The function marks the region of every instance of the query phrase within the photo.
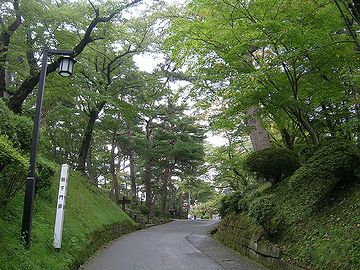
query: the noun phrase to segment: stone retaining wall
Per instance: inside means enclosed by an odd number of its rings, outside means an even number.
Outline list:
[[[285,261],[281,260],[282,250],[264,239],[264,233],[260,231],[255,232],[251,229],[251,225],[249,221],[238,216],[231,216],[225,218],[220,224],[215,234],[214,233],[215,238],[231,248],[234,249],[244,255],[251,258],[273,270],[305,270],[303,268],[293,265]]]

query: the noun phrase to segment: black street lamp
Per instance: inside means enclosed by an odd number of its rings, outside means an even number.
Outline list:
[[[30,165],[29,174],[26,180],[26,184],[25,193],[21,236],[27,249],[31,248],[30,247],[31,235],[32,213],[33,203],[34,199],[35,185],[35,179],[36,157],[40,126],[44,91],[47,68],[47,64],[49,56],[54,55],[60,55],[64,56],[60,59],[59,74],[62,76],[68,77],[72,75],[73,71],[73,67],[75,62],[76,61],[69,56],[74,55],[74,51],[48,49],[44,51],[43,55],[42,62],[41,70],[39,79],[37,100],[35,117],[34,121],[33,138],[31,149],[30,158]]]

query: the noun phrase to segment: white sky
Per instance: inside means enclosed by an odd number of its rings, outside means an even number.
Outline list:
[[[146,72],[151,73],[157,65],[164,62],[164,58],[163,55],[159,54],[153,54],[155,53],[149,54],[151,53],[148,53],[144,54],[134,55],[133,59],[141,71],[145,71]]]
[[[224,137],[217,135],[212,135],[211,133],[207,133],[207,139],[206,137],[205,141],[212,145],[217,147],[220,146],[226,145],[228,142]]]

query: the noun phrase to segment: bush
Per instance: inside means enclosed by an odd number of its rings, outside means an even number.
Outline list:
[[[153,211],[153,215],[156,217],[161,217],[165,215],[165,213],[163,213],[161,209],[159,207],[155,207]]]
[[[150,212],[149,208],[147,206],[143,205],[139,205],[139,210],[142,215],[148,215]]]
[[[333,140],[324,142],[320,145],[319,150],[315,152],[312,156],[290,179],[289,184],[294,192],[303,198],[303,204],[309,206],[318,204],[322,200],[327,198],[329,193],[336,188],[339,183],[346,181],[350,181],[358,178],[357,174],[358,174],[360,167],[360,152],[353,142],[345,140]]]
[[[215,198],[215,199],[207,201],[207,202],[198,204],[191,210],[191,214],[197,216],[195,217],[199,217],[207,219],[211,219],[213,215],[217,213],[218,211],[218,205],[219,201]]]
[[[243,196],[242,192],[240,191],[234,191],[234,192],[230,194],[223,197],[220,202],[220,206],[218,210],[219,213],[221,217],[225,217],[227,215],[232,213],[236,213],[240,211],[241,209],[238,207],[240,206],[239,203]]]
[[[263,178],[267,181],[274,184],[280,182],[284,179],[290,176],[299,168],[300,164],[298,156],[293,152],[287,149],[275,147],[271,147],[266,149],[254,152],[247,156],[244,164],[245,168],[248,172],[253,173],[259,178]]]
[[[31,119],[24,116],[17,115],[10,111],[2,100],[0,100],[0,115],[2,116],[2,120],[0,122],[0,134],[6,137],[13,143],[13,147],[18,148],[25,151],[29,151],[31,147],[32,139],[32,135],[33,123]]]
[[[52,180],[56,170],[56,166],[45,158],[40,157],[37,159],[36,168],[36,173],[35,177],[36,181],[35,188],[35,194],[37,194],[41,191],[44,191],[49,190],[52,184]]]
[[[238,208],[245,211],[249,210],[250,205],[253,200],[262,195],[262,193],[259,189],[259,186],[253,186],[249,185],[251,186],[246,187],[244,191],[243,192],[243,196],[241,200],[240,200],[238,204]]]
[[[272,198],[272,196],[268,195],[270,196],[262,196],[257,198],[250,204],[249,211],[249,215],[254,218],[259,225],[263,227],[265,231],[270,232],[272,228],[272,220],[275,214],[274,205]]]
[[[28,165],[27,161],[12,145],[5,137],[0,136],[0,207],[4,210],[13,197],[19,189],[21,189],[25,181]]]

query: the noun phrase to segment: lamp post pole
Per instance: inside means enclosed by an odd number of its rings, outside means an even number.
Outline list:
[[[30,248],[31,235],[32,213],[35,190],[35,178],[36,158],[39,135],[40,128],[41,116],[45,83],[47,68],[47,64],[49,56],[54,55],[70,55],[74,54],[74,51],[56,50],[50,49],[44,51],[43,55],[38,87],[37,101],[36,106],[36,111],[35,115],[33,133],[33,137],[30,155],[30,164],[29,173],[26,182],[23,213],[22,226],[21,236],[24,242],[26,249]]]

